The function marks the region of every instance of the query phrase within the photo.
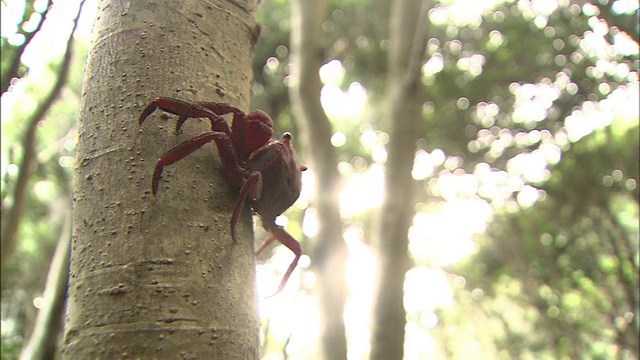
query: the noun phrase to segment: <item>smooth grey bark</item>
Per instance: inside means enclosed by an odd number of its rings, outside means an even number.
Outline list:
[[[319,75],[319,70],[323,61],[323,39],[322,24],[325,19],[326,0],[293,0],[292,7],[291,56],[293,84],[290,90],[292,108],[307,144],[311,150],[306,153],[306,160],[316,176],[315,202],[319,225],[315,247],[312,253],[312,267],[318,274],[318,290],[322,323],[321,336],[322,358],[334,360],[347,359],[347,346],[343,316],[347,293],[346,281],[344,276],[347,251],[342,235],[342,223],[339,212],[338,195],[340,184],[340,176],[337,169],[337,155],[330,141],[333,131],[321,105],[320,96],[322,85]]]
[[[248,111],[252,78],[251,67],[254,46],[258,33],[255,17],[256,1],[102,1],[98,5],[93,41],[88,60],[82,97],[78,149],[74,179],[74,202],[68,306],[66,319],[64,359],[258,359],[259,331],[255,286],[255,261],[250,211],[245,211],[237,227],[237,244],[231,240],[229,222],[239,191],[225,176],[214,145],[208,145],[165,169],[156,198],[151,193],[151,178],[157,159],[171,147],[211,129],[206,120],[189,120],[178,135],[175,131],[177,117],[157,111],[139,128],[138,121],[142,109],[157,96],[167,96],[189,101],[223,101]]]
[[[388,103],[386,118],[390,124],[388,154],[385,171],[386,197],[381,209],[377,234],[378,268],[378,283],[375,297],[373,329],[370,360],[402,359],[404,352],[404,340],[406,317],[403,301],[404,295],[404,278],[411,265],[408,253],[408,230],[413,220],[415,183],[411,174],[417,141],[423,132],[421,85],[420,76],[427,38],[426,33],[427,11],[431,5],[429,1],[399,0],[393,2],[390,23],[390,38],[387,99]]]

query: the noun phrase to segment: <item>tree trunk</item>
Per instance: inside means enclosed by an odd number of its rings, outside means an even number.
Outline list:
[[[310,1],[302,0],[293,0],[292,5],[291,57],[293,85],[290,89],[292,108],[311,151],[307,152],[307,160],[316,177],[316,203],[319,226],[316,246],[313,252],[314,269],[318,272],[318,284],[322,326],[321,337],[323,358],[333,360],[346,359],[347,351],[345,328],[342,317],[347,295],[345,273],[347,250],[342,235],[342,224],[338,206],[339,176],[337,168],[337,155],[330,141],[333,131],[320,103],[321,84],[319,70],[323,60],[322,54],[323,42],[322,24],[325,18],[325,0]]]
[[[166,168],[156,198],[151,193],[151,179],[157,159],[171,147],[211,129],[208,121],[190,119],[176,135],[176,115],[153,114],[139,129],[138,119],[143,108],[157,96],[168,96],[190,101],[224,101],[248,111],[253,50],[258,33],[255,17],[256,1],[142,1],[124,2],[101,0],[98,6],[93,42],[88,61],[82,98],[78,151],[74,182],[74,204],[72,250],[64,353],[64,359],[160,358],[165,359],[258,359],[259,331],[255,286],[255,262],[250,212],[245,211],[237,227],[237,243],[232,242],[229,226],[238,191],[226,177],[214,146],[206,146],[182,160]]]
[[[408,231],[414,215],[414,194],[415,183],[411,175],[416,143],[422,133],[421,94],[420,72],[426,44],[427,1],[399,0],[393,3],[390,28],[390,35],[388,91],[387,98],[389,103],[386,118],[390,123],[388,154],[385,171],[386,197],[381,210],[377,240],[378,250],[378,285],[374,310],[374,328],[371,347],[371,359],[376,360],[403,359],[404,338],[406,319],[403,303],[404,293],[403,289],[405,273],[410,269],[410,260],[408,254]]]

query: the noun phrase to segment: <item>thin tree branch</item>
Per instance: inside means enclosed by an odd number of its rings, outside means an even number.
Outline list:
[[[19,166],[19,173],[13,193],[13,206],[7,210],[7,214],[3,217],[1,253],[2,266],[5,267],[15,247],[16,242],[16,238],[22,218],[28,185],[33,169],[36,156],[36,132],[38,123],[44,119],[47,113],[61,92],[66,82],[70,68],[71,61],[73,53],[73,35],[77,27],[80,14],[85,1],[84,0],[79,4],[77,13],[74,20],[74,25],[69,35],[65,52],[56,81],[49,94],[38,109],[28,121],[28,126],[22,141],[22,145],[24,153],[22,160]]]
[[[47,0],[46,6],[46,10],[41,14],[41,19],[36,28],[32,32],[24,34],[25,36],[25,41],[19,46],[16,49],[15,57],[12,59],[8,69],[5,73],[2,74],[2,78],[0,86],[1,92],[3,93],[8,90],[9,87],[13,78],[19,77],[18,74],[20,67],[21,63],[21,57],[24,52],[26,48],[30,43],[33,38],[38,32],[41,28],[48,13],[51,7],[50,4],[50,0]],[[24,24],[24,18],[22,22]]]
[[[23,349],[20,360],[41,360],[53,358],[56,351],[57,340],[60,334],[66,289],[67,285],[71,235],[71,211],[69,205],[58,243],[51,261],[43,296],[43,305],[38,313],[31,336]]]
[[[429,0],[422,0],[420,11],[417,22],[410,52],[410,55],[405,74],[403,87],[408,88],[414,87],[420,84],[420,78],[421,70],[424,60],[424,56],[428,41],[428,23],[429,25],[428,13],[433,3]]]

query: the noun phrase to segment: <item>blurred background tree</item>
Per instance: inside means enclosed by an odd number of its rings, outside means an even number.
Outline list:
[[[412,264],[404,279],[405,334],[404,358],[465,359],[560,358],[637,359],[638,355],[638,245],[638,96],[638,3],[634,0],[577,1],[569,0],[452,1],[432,2],[425,31],[427,43],[421,68],[419,97],[424,133],[419,134],[413,158],[408,158],[415,187],[407,245]],[[338,161],[341,232],[348,251],[344,275],[348,290],[344,313],[332,315],[344,320],[348,359],[369,358],[373,299],[377,253],[373,244],[384,194],[384,172],[390,135],[386,112],[388,53],[391,48],[388,21],[392,2],[383,0],[336,0],[327,2],[320,56],[321,102],[334,132],[330,140]],[[53,252],[67,222],[75,144],[75,127],[83,64],[95,3],[87,0],[76,31],[69,75],[54,103],[35,129],[33,170],[25,183],[23,216],[19,219],[13,255],[2,264],[2,359],[16,358],[33,328]],[[2,1],[2,224],[4,260],[6,220],[20,200],[15,195],[20,183],[29,120],[39,111],[58,78],[78,1]],[[318,200],[324,196],[314,192],[314,182],[321,178],[313,168],[304,173],[305,188],[300,200],[279,221],[302,243],[306,255],[282,295],[260,300],[264,359],[316,359],[319,352],[320,319],[316,286],[322,273],[314,271],[314,253],[319,245]],[[262,0],[257,17],[263,28],[254,59],[253,106],[271,113],[279,131],[301,132],[289,101],[291,10],[287,0]],[[271,257],[258,267],[258,290],[266,296],[279,280],[291,257],[285,248],[276,247]],[[317,150],[296,136],[302,160]]]

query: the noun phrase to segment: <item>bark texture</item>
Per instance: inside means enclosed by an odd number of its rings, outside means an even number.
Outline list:
[[[374,327],[371,346],[371,360],[403,359],[404,339],[406,319],[403,301],[404,295],[404,278],[411,265],[408,253],[408,231],[414,215],[414,193],[415,183],[411,175],[416,143],[423,132],[423,122],[421,112],[422,105],[420,72],[426,44],[427,1],[400,0],[393,2],[390,26],[390,35],[388,91],[388,110],[386,118],[390,125],[388,155],[385,171],[386,197],[380,213],[378,236],[378,286],[374,311]]]
[[[205,147],[165,169],[156,198],[151,193],[151,177],[157,159],[171,147],[210,129],[209,121],[189,120],[177,135],[175,131],[177,117],[156,112],[139,128],[138,119],[143,108],[157,96],[167,96],[189,101],[227,102],[248,111],[252,77],[251,64],[258,28],[255,22],[256,1],[102,1],[98,5],[92,48],[89,55],[82,97],[78,150],[74,180],[74,207],[68,304],[63,355],[64,359],[258,359],[259,329],[255,288],[255,262],[250,214],[245,211],[237,227],[237,244],[230,237],[229,221],[239,190],[227,180],[213,145]]]
[[[292,22],[291,57],[293,85],[290,89],[292,109],[311,151],[307,152],[306,160],[316,176],[316,203],[319,227],[312,259],[313,268],[318,274],[318,285],[322,325],[321,334],[322,358],[334,360],[347,359],[347,346],[343,314],[347,294],[345,276],[345,266],[347,251],[342,235],[342,224],[339,211],[338,196],[340,178],[337,168],[337,155],[330,141],[333,131],[321,105],[320,96],[322,85],[319,75],[319,70],[323,61],[323,41],[322,24],[325,18],[326,1],[293,0],[292,5]]]

